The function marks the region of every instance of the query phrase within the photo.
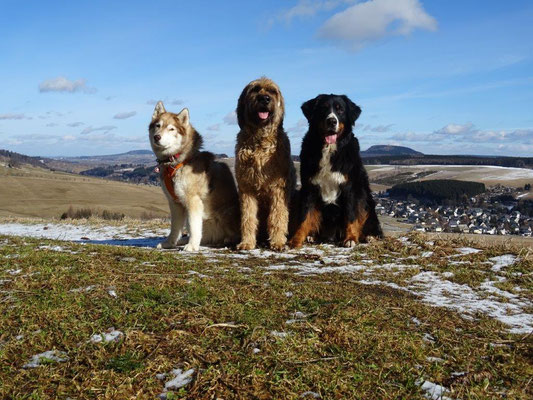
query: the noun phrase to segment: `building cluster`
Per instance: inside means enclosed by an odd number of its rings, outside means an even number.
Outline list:
[[[521,190],[499,186],[491,188],[484,193],[471,198],[459,205],[426,205],[413,199],[405,201],[389,198],[386,193],[380,193],[376,200],[376,212],[380,215],[387,215],[395,218],[399,221],[413,224],[412,230],[423,232],[447,232],[481,234],[498,235],[518,235],[529,237],[533,236],[533,217],[524,214],[517,209],[519,198],[528,193]]]

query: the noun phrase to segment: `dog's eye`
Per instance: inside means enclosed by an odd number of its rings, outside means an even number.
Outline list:
[[[175,127],[171,126],[168,128],[170,131],[174,131],[177,129]]]
[[[338,104],[336,104],[335,107],[336,111],[340,113],[342,113],[344,111],[342,107]]]
[[[157,128],[161,128],[162,124],[159,122],[155,124],[156,129]]]

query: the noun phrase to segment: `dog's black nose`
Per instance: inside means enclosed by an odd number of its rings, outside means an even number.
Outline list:
[[[259,97],[259,101],[264,104],[269,104],[271,100],[271,97],[267,95],[260,95]]]
[[[159,135],[154,135],[154,140],[155,142],[159,142],[161,140],[161,136]]]
[[[328,127],[335,127],[337,124],[337,119],[333,117],[328,117],[326,121]]]

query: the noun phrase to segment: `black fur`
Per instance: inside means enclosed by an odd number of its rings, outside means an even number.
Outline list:
[[[352,132],[352,128],[362,110],[345,95],[328,95],[322,94],[304,103],[301,108],[309,123],[309,129],[303,140],[300,156],[301,164],[301,180],[302,184],[299,201],[298,223],[301,224],[312,209],[317,209],[321,215],[320,228],[318,234],[318,239],[324,241],[342,241],[346,239],[345,235],[347,224],[353,222],[358,216],[359,210],[366,210],[368,217],[363,227],[361,236],[363,240],[368,236],[382,237],[383,235],[375,210],[375,205],[369,186],[368,177],[359,153],[360,149],[358,141]],[[319,165],[322,155],[322,150],[325,144],[325,136],[333,133],[327,128],[326,120],[330,113],[334,113],[338,120],[344,127],[337,137],[337,149],[330,157],[331,170],[347,176],[347,182],[340,185],[338,194],[335,204],[327,204],[323,201],[319,187],[311,182],[313,178],[319,171]]]

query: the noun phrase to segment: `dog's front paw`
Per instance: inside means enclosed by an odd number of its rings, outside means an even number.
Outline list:
[[[184,246],[183,251],[190,252],[194,252],[199,250],[199,245],[196,245],[189,243]]]
[[[242,242],[237,245],[237,250],[251,250],[255,248],[255,244],[254,243],[242,241]]]
[[[281,251],[285,248],[286,240],[287,239],[282,239],[284,240],[280,240],[274,241],[273,239],[270,243],[270,249],[276,251]]]
[[[351,239],[348,239],[344,241],[343,246],[347,248],[352,248],[356,246],[356,241]]]
[[[175,245],[173,242],[166,240],[157,244],[157,249],[171,249],[175,247]]]
[[[302,247],[302,241],[298,240],[295,239],[297,238],[293,238],[288,242],[288,246],[293,249]]]

